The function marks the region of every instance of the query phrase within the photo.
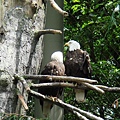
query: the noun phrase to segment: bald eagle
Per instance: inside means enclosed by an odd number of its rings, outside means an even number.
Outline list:
[[[85,78],[91,78],[91,70],[90,59],[89,55],[85,50],[84,52],[81,48],[80,50],[80,44],[77,42],[73,40],[68,41],[70,42],[65,43],[65,46],[68,46],[68,51],[66,52],[66,56],[64,64],[65,64],[65,74],[68,76],[80,77]],[[76,97],[76,101],[79,102],[84,102],[86,97],[86,92],[88,91],[80,89],[75,89]]]
[[[64,76],[65,72],[65,67],[63,63],[63,53],[59,51],[54,52],[51,56],[51,61],[46,65],[41,73],[43,75],[53,75],[60,76]],[[62,92],[63,89],[60,87],[52,87],[48,88],[49,87],[45,88],[39,88],[38,92],[44,95],[53,97],[57,97],[61,96]],[[47,101],[44,101],[40,100],[40,103],[42,107],[43,114],[45,118],[48,117],[48,116],[53,105],[53,104]],[[40,83],[51,82],[49,81],[48,81],[40,80]]]

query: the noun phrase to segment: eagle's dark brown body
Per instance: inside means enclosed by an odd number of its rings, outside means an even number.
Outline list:
[[[76,49],[78,50],[71,51],[67,51],[66,55],[66,59],[64,65],[65,63],[65,74],[68,76],[80,77],[85,78],[91,78],[91,71],[90,58],[88,53],[87,52],[80,49]],[[77,103],[78,102],[85,102],[87,91],[88,90],[76,89],[75,90],[75,94]]]
[[[65,72],[65,68],[63,63],[55,61],[52,61],[50,62],[46,65],[41,73],[43,75],[53,75],[60,76],[64,76]],[[58,97],[58,99],[60,95],[61,96],[63,88],[59,87],[46,87],[44,88],[39,88],[38,92],[44,95],[52,97]],[[42,107],[43,113],[44,116],[47,117],[50,111],[50,108],[52,108],[52,104],[48,102],[45,102],[41,100],[40,99],[40,103]],[[44,81],[44,79],[39,82],[40,83],[46,83],[51,81]]]
[[[90,58],[88,53],[87,52],[80,49],[76,49],[78,50],[71,51],[67,51],[66,55],[66,59],[64,65],[65,63],[65,70],[66,70],[65,72],[67,76],[81,77],[86,78],[91,78],[91,71]]]
[[[90,59],[89,55],[85,50],[84,52],[81,48],[80,50],[80,45],[77,41],[73,40],[68,41],[67,44],[66,42],[64,46],[68,46],[68,50],[66,54],[66,58],[64,63],[65,65],[65,72],[67,76],[81,77],[84,78],[91,78],[91,70]],[[86,94],[86,90],[82,89],[75,89],[75,93],[76,101],[79,102],[85,102]],[[81,86],[83,85],[82,83]]]
[[[41,75],[53,75],[60,76],[64,76],[65,72],[65,68],[63,63],[55,61],[52,61],[50,62],[46,65],[41,73]],[[59,96],[61,93],[62,88],[58,87],[54,87],[46,88],[48,87],[44,88],[40,88],[39,90],[39,94],[40,93],[48,96],[59,97]],[[51,81],[47,81],[41,80],[40,83],[50,82]]]

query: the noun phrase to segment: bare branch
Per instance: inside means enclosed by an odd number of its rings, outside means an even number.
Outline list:
[[[42,79],[47,80],[53,81],[57,81],[61,82],[60,81],[72,82],[76,83],[74,82],[79,83],[84,83],[82,82],[91,83],[97,83],[97,80],[95,80],[84,78],[77,77],[65,76],[61,76],[47,75],[26,75],[22,76],[26,79],[30,79],[39,80],[44,80]]]
[[[62,10],[57,4],[54,0],[50,0],[50,2],[51,6],[61,14],[64,16],[68,16],[68,12]]]
[[[120,87],[110,87],[106,90],[110,92],[115,91],[113,92],[117,91],[115,92],[120,92]]]
[[[82,84],[87,86],[87,87],[97,91],[101,93],[104,93],[104,91],[96,86],[94,85],[92,85],[88,83],[82,83]]]
[[[113,92],[120,92],[120,87],[109,87],[102,85],[94,85],[96,86],[104,90],[104,91]]]
[[[32,82],[31,87],[51,87],[55,86],[58,87],[56,86],[67,87],[81,89],[88,89],[89,88],[97,91],[101,93],[105,93],[104,92],[103,90],[99,88],[94,85],[92,85],[88,83],[81,83],[85,85],[86,86],[81,85],[83,86],[72,84],[74,83],[67,83],[59,82],[56,82],[52,83],[47,83],[33,84]]]
[[[108,87],[103,85],[94,85],[104,90],[107,89],[108,89]]]
[[[99,90],[99,87],[101,91],[101,89],[108,92],[120,92],[120,87],[109,87],[101,85],[93,85],[94,87],[93,89],[91,86],[87,87],[89,86],[84,86],[88,83],[84,83],[86,84],[82,83],[83,84],[85,85],[83,86],[77,85],[72,83],[58,82],[54,82],[52,83],[47,83],[33,84],[32,82],[31,87],[35,88],[44,87],[50,87],[55,86],[66,87],[78,89],[85,89],[86,90],[91,89],[96,90],[95,86],[96,88],[97,86],[97,91],[99,92],[98,88]]]
[[[57,98],[55,99],[50,98],[52,97],[45,96],[41,94],[30,89],[25,80],[25,79],[23,78],[30,79],[43,80],[48,80],[53,81],[51,80],[58,81],[65,81],[81,83],[82,85],[83,86],[72,84],[74,83],[63,83],[59,82],[49,83],[33,84],[31,84],[31,87],[47,87],[58,86],[65,87],[65,86],[73,88],[78,88],[78,89],[82,87],[84,88],[82,89],[89,89],[87,88],[91,89],[96,90],[99,92],[104,93],[104,91],[103,90],[108,91],[120,91],[120,88],[118,87],[109,87],[102,85],[94,85],[88,84],[91,83],[96,82],[96,80],[92,80],[88,79],[74,77],[58,76],[42,75],[24,75],[24,78],[17,75],[13,76],[18,79],[20,79],[20,80],[23,84],[27,92],[36,97],[40,99],[48,101],[53,103],[67,110],[76,115],[78,115],[76,116],[82,120],[89,120],[86,118],[97,120],[103,120],[103,119],[92,114],[88,112],[84,111],[69,104],[65,103],[61,100]],[[112,104],[115,106],[115,105],[117,106],[116,104]],[[88,83],[86,83],[86,79],[87,81]],[[104,89],[102,90],[100,89]]]
[[[27,109],[28,111],[28,107],[24,100],[23,96],[19,94],[18,97],[20,100],[26,111]]]
[[[45,96],[39,93],[32,90],[29,90],[29,93],[33,95],[34,96],[35,96],[40,99],[45,100],[46,100],[55,104],[67,110],[68,110],[73,113],[76,114],[76,115],[80,113],[81,114],[84,116],[85,116],[91,119],[98,120],[103,120],[103,119],[92,114],[88,112],[82,110],[69,104],[63,102],[62,100],[58,99],[55,100],[54,98],[54,100],[50,97]],[[78,118],[80,116],[79,114]],[[74,112],[75,110],[76,112]],[[77,114],[75,113],[77,112]]]
[[[27,83],[24,78],[17,75],[14,75],[14,77],[20,80],[23,84],[27,92],[36,97],[43,100],[46,100],[55,104],[67,110],[68,110],[76,115],[81,119],[82,117],[83,120],[87,120],[87,118],[93,119],[96,120],[103,120],[103,119],[92,114],[88,112],[82,110],[69,104],[65,103],[61,100],[57,98],[55,99],[53,99],[50,97],[45,96],[41,94],[30,89],[28,85],[27,84]],[[84,117],[85,116],[87,117]]]
[[[60,30],[50,29],[46,29],[44,30],[40,30],[35,32],[34,35],[34,39],[37,40],[38,40],[41,35],[48,34],[62,34],[62,31]]]
[[[41,30],[34,33],[37,34],[41,34],[39,35],[48,34],[62,34],[62,31],[61,30],[49,29],[44,29],[46,30]]]
[[[31,44],[31,49],[29,59],[27,64],[26,73],[29,73],[29,70],[32,63],[32,59],[34,54],[35,54],[35,49],[40,37],[42,36],[40,35],[47,34],[61,34],[63,33],[59,30],[51,29],[47,29],[45,30],[41,30],[37,31],[34,33],[34,37]]]
[[[50,97],[45,96],[37,92],[31,90],[28,85],[24,78],[19,76],[20,75],[15,74],[14,76],[16,79],[21,81],[23,85],[27,92],[33,95],[34,96],[36,96],[36,94],[39,94],[40,99],[46,100],[50,102],[53,102],[53,99]],[[79,119],[80,117],[80,119],[83,118],[87,118],[74,111],[70,111],[73,113],[77,115]],[[21,101],[23,106],[24,106],[23,101],[22,102],[23,98],[22,100],[20,98]],[[88,120],[86,119],[81,119],[84,120]],[[37,95],[37,97],[38,97],[38,96]]]
[[[77,117],[78,116],[79,119],[82,120],[90,120],[86,118],[86,117],[75,111],[73,111],[73,115],[74,113]]]
[[[31,86],[31,87],[35,88],[44,87],[51,87],[55,86],[56,87],[61,86],[59,87],[64,87],[77,88],[82,88],[79,86],[77,86],[72,83],[68,83],[58,82],[53,82],[51,83],[44,83],[36,84],[32,83]]]

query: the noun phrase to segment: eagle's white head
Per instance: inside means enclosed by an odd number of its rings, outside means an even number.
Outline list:
[[[73,51],[79,49],[80,49],[80,45],[77,41],[73,40],[68,41],[70,42],[64,43],[66,44],[64,45],[69,47],[69,51]]]
[[[61,51],[58,51],[54,52],[51,56],[51,60],[53,61],[57,61],[63,63],[63,53]]]

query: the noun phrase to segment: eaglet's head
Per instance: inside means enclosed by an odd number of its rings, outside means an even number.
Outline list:
[[[60,62],[63,63],[63,53],[61,51],[58,51],[54,52],[51,56],[51,60],[54,61]]]
[[[80,45],[77,41],[73,40],[68,41],[66,44],[65,42],[65,46],[68,46],[69,47],[69,51],[73,51],[79,49],[80,49]]]

